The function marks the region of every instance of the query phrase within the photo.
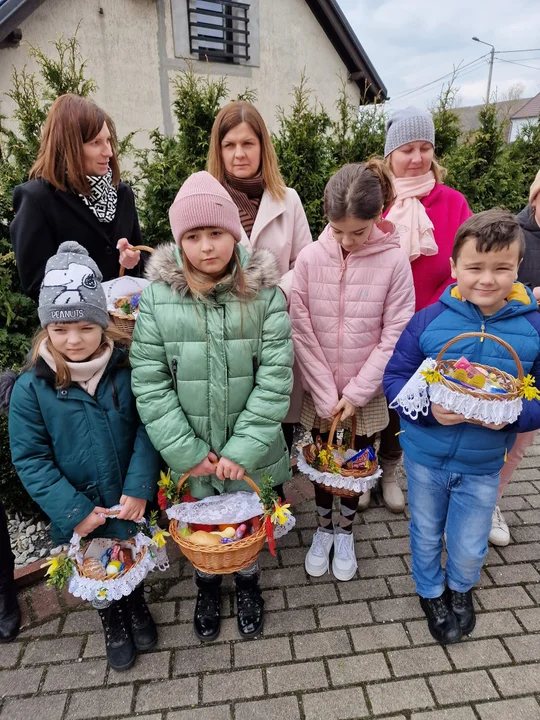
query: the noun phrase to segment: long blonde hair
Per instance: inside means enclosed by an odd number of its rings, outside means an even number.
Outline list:
[[[221,143],[229,131],[243,122],[247,122],[259,139],[261,146],[261,172],[265,187],[276,201],[282,201],[285,196],[286,187],[279,170],[277,158],[268,130],[261,115],[253,105],[244,101],[236,101],[230,103],[222,108],[215,119],[212,129],[207,164],[207,171],[221,183],[225,181],[225,169],[222,156]]]
[[[216,286],[223,279],[217,279],[195,268],[188,258],[186,254],[182,252],[182,259],[185,278],[190,292],[193,297],[204,302],[208,300],[208,295],[213,292]],[[254,297],[254,293],[248,286],[244,270],[241,264],[237,245],[235,246],[224,276],[232,275],[234,279],[234,293],[240,300],[248,300]]]
[[[33,340],[31,350],[30,359],[23,370],[30,370],[35,366],[40,356],[39,350],[44,340],[46,343],[46,347],[53,358],[56,368],[55,387],[58,389],[68,388],[72,381],[71,374],[65,358],[62,354],[55,349],[51,341],[46,327],[38,331]],[[131,338],[122,331],[112,325],[103,330],[100,347],[93,354],[99,353],[111,341],[117,346],[124,347],[128,349],[131,343]],[[126,366],[129,364],[126,356]]]

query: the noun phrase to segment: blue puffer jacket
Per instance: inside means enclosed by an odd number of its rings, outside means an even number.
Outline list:
[[[530,373],[540,382],[540,316],[537,303],[530,290],[520,283],[515,283],[506,305],[491,317],[483,317],[477,306],[462,299],[456,285],[449,286],[438,302],[417,313],[404,331],[386,368],[383,384],[386,397],[390,402],[395,398],[426,357],[435,357],[446,342],[461,333],[484,331],[507,341],[514,349],[522,362],[525,374]],[[502,468],[506,451],[513,446],[517,432],[524,432],[540,428],[540,401],[523,401],[523,412],[517,422],[498,431],[469,423],[447,426],[440,425],[430,412],[427,417],[421,416],[415,422],[401,412],[401,445],[407,455],[422,465],[457,473],[482,474],[495,473]],[[500,344],[487,338],[467,338],[459,341],[450,347],[444,358],[455,359],[464,356],[470,361],[492,366],[515,375],[517,367],[506,349]]]

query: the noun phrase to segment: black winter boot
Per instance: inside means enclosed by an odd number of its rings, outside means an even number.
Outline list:
[[[467,635],[473,631],[476,623],[476,618],[472,595],[472,590],[462,593],[447,588],[449,603],[453,613],[458,620],[462,634]]]
[[[6,581],[0,588],[0,643],[6,643],[15,639],[19,632],[21,621],[21,611],[17,599],[14,581]]]
[[[140,583],[128,598],[129,618],[133,642],[138,652],[145,652],[154,648],[157,642],[158,635],[156,626],[145,600],[144,593],[144,584]]]
[[[129,628],[129,622],[127,617],[126,598],[119,601],[114,601],[106,608],[98,610],[104,628],[107,657],[110,667],[117,671],[125,671],[132,667],[136,658],[136,652]]]
[[[203,578],[197,572],[195,577],[198,590],[194,615],[194,630],[197,637],[202,641],[208,642],[216,639],[220,632],[221,610],[221,596],[220,592],[222,577],[218,575],[208,578]]]
[[[258,573],[251,576],[235,575],[237,610],[237,622],[240,635],[245,638],[252,637],[260,633],[264,624],[264,602],[259,584],[259,578]]]
[[[428,620],[428,627],[433,638],[443,645],[456,643],[461,641],[462,633],[458,620],[452,611],[447,600],[446,593],[433,599],[419,597],[421,606]]]

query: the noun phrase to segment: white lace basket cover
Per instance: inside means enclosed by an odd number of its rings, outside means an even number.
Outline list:
[[[242,523],[256,516],[262,516],[264,508],[257,494],[253,492],[240,491],[233,493],[223,493],[219,495],[214,495],[195,502],[175,504],[165,512],[170,520],[174,519],[182,523],[205,524],[214,525]],[[276,540],[288,533],[296,524],[294,516],[290,514],[285,524],[281,525],[279,523],[274,526],[274,535]]]
[[[117,542],[121,545],[135,550],[137,557],[143,552],[143,556],[138,564],[117,578],[98,580],[80,576],[75,566],[68,585],[69,592],[73,595],[88,601],[99,600],[118,600],[130,594],[146,577],[150,571],[155,569],[166,570],[169,564],[165,546],[158,548],[154,540],[140,531],[134,538],[135,544],[103,538],[94,538],[85,549],[81,549],[81,537],[76,533],[72,536],[68,556],[81,565],[85,557],[95,557],[99,559],[103,554],[113,543]],[[111,510],[120,510],[120,506],[114,506]],[[113,518],[117,515],[108,515],[107,518]]]
[[[445,409],[462,415],[469,420],[475,420],[489,424],[514,423],[522,411],[522,399],[496,399],[490,400],[477,398],[472,395],[456,392],[437,382],[428,384],[421,372],[428,370],[436,370],[437,362],[431,358],[426,358],[416,372],[406,384],[397,396],[388,406],[393,409],[399,408],[414,421],[420,414],[427,416],[431,402],[439,404]]]
[[[297,459],[297,466],[300,472],[308,476],[311,480],[327,487],[349,490],[356,493],[364,493],[374,488],[383,472],[380,467],[371,475],[361,478],[349,477],[329,472],[322,472],[309,465],[301,453],[300,453]],[[357,454],[357,451],[353,449],[348,449],[343,456],[347,460]]]

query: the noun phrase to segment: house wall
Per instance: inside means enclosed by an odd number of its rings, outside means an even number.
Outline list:
[[[174,129],[170,101],[175,97],[172,82],[177,72],[187,67],[185,55],[190,49],[182,45],[182,32],[185,37],[186,0],[47,0],[22,24],[23,42],[18,48],[0,49],[0,93],[9,91],[12,66],[20,70],[26,64],[31,72],[37,69],[35,61],[28,57],[27,43],[46,49],[48,43],[60,35],[71,36],[80,21],[79,38],[82,56],[88,60],[88,75],[96,80],[98,87],[95,98],[114,119],[120,136],[137,129],[147,131],[157,127],[169,133]],[[346,68],[304,0],[253,0],[253,59],[251,65],[238,66],[229,64],[194,62],[196,72],[218,76],[227,75],[231,98],[249,88],[257,90],[257,105],[270,127],[276,129],[276,107],[288,108],[292,101],[291,91],[305,70],[315,98],[322,102],[332,114],[340,86],[340,78],[346,77]],[[359,103],[359,89],[354,83],[348,82],[347,89],[352,101]],[[10,98],[3,98],[0,111],[9,117],[12,109]],[[148,145],[147,132],[140,132],[135,139],[135,144],[141,147]]]

